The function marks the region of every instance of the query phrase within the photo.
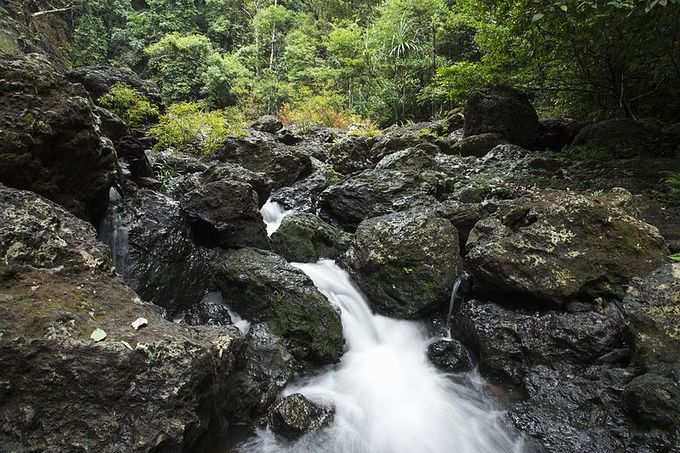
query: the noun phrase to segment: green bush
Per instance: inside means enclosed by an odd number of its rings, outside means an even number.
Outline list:
[[[336,95],[315,95],[305,98],[300,101],[290,104],[284,105],[280,111],[279,116],[284,123],[292,123],[302,127],[304,129],[308,129],[314,126],[322,126],[336,128],[352,128],[358,134],[373,135],[377,134],[377,127],[370,121],[362,118],[358,115],[343,108],[341,97]]]
[[[115,113],[122,119],[132,128],[142,128],[157,121],[159,114],[159,109],[142,94],[134,88],[128,85],[121,83],[115,83],[108,93],[99,98],[99,103],[104,107]]]
[[[670,196],[674,202],[680,203],[680,173],[674,173],[670,175],[664,180],[669,191]]]
[[[176,151],[187,152],[202,155],[210,155],[219,149],[227,138],[231,136],[242,136],[247,121],[242,113],[234,107],[227,108],[223,110],[207,110],[203,104],[195,102],[180,103],[170,106],[165,114],[161,116],[158,124],[151,129],[151,133],[159,139],[156,148],[160,150],[172,148]]]

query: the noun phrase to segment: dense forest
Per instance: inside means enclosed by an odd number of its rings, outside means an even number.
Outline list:
[[[346,126],[352,123],[383,125],[435,117],[459,105],[470,92],[490,84],[508,84],[528,91],[543,114],[600,118],[612,116],[674,118],[680,113],[680,8],[675,1],[641,0],[501,0],[388,0],[382,1],[236,0],[83,0],[77,11],[73,50],[73,65],[109,63],[131,67],[142,76],[156,80],[167,103],[201,102],[200,109],[224,109],[232,122],[272,112],[292,120],[318,122],[331,126]]]

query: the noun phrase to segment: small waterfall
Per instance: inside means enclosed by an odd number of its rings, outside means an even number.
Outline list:
[[[283,209],[283,206],[278,203],[271,200],[270,197],[260,210],[264,222],[266,225],[267,233],[270,238],[272,234],[278,230],[284,217],[293,211]]]
[[[99,239],[110,247],[112,255],[112,261],[117,273],[124,276],[127,269],[127,260],[129,248],[128,228],[124,226],[125,202],[123,197],[116,188],[112,187],[109,193],[109,205],[106,214],[99,227]]]
[[[336,414],[332,425],[317,433],[311,433],[294,442],[283,441],[267,430],[259,430],[255,437],[238,447],[235,451],[244,453],[520,453],[523,445],[505,429],[501,421],[502,415],[474,384],[472,377],[466,385],[456,382],[433,366],[426,357],[426,349],[429,342],[424,330],[418,323],[395,320],[373,314],[360,292],[356,290],[348,275],[332,261],[323,260],[315,264],[297,264],[314,282],[321,292],[341,310],[343,329],[348,348],[337,367],[317,377],[286,389],[285,394],[301,393],[313,401],[335,407]]]
[[[451,294],[449,308],[446,320],[446,329],[449,339],[453,338],[451,330],[452,326],[451,325],[452,316],[459,311],[464,301],[461,292],[461,288],[467,292],[471,277],[467,272],[463,272],[457,279],[454,284]]]

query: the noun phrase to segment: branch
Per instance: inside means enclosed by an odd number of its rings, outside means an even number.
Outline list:
[[[50,14],[65,12],[73,9],[75,5],[72,5],[67,7],[41,11],[36,12],[31,15],[32,18],[34,18],[45,15]]]

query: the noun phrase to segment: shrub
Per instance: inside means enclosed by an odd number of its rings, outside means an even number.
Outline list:
[[[163,149],[172,148],[178,151],[204,155],[209,155],[217,151],[227,138],[231,136],[240,136],[244,134],[246,120],[242,113],[233,107],[222,110],[216,110],[208,111],[203,104],[195,102],[180,103],[170,106],[165,114],[161,116],[158,124],[151,129],[151,133],[158,138],[157,149]]]
[[[341,107],[339,101],[332,96],[325,96],[317,95],[304,98],[302,101],[292,104],[285,104],[279,112],[279,116],[284,123],[293,123],[302,127],[303,129],[315,126],[323,126],[335,128],[347,128],[354,126],[353,130],[364,131],[368,134],[376,132],[377,128],[373,123]]]
[[[671,199],[675,202],[680,203],[680,173],[674,173],[669,175],[669,176],[665,178],[665,183],[669,191]]]
[[[116,83],[112,87],[109,92],[99,98],[99,103],[106,108],[117,114],[122,119],[132,128],[142,128],[158,120],[159,113],[158,108],[153,104],[143,95],[139,91],[128,85],[120,83]]]

